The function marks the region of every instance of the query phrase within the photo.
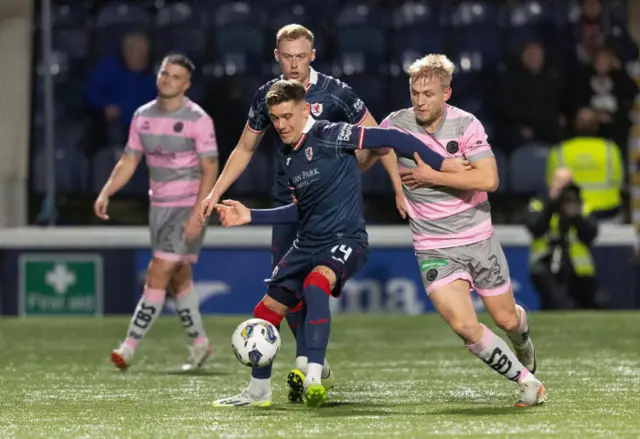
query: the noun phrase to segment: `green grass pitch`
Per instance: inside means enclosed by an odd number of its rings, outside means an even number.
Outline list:
[[[640,313],[530,313],[531,336],[538,350],[539,374],[549,392],[549,403],[532,409],[515,409],[516,387],[469,354],[437,315],[343,315],[335,316],[328,355],[338,382],[325,407],[315,410],[286,402],[285,376],[293,363],[294,346],[288,329],[283,329],[283,346],[274,370],[274,405],[269,409],[211,408],[211,400],[235,394],[247,384],[250,370],[236,362],[230,347],[230,334],[243,317],[208,317],[204,323],[215,346],[213,356],[201,373],[187,375],[176,372],[186,357],[186,338],[176,317],[163,316],[140,346],[133,367],[123,374],[108,363],[109,354],[125,334],[129,318],[0,318],[0,438],[302,438],[420,438],[437,437],[460,438],[640,438]]]

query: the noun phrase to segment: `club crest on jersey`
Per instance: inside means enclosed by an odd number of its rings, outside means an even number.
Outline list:
[[[181,122],[177,122],[176,124],[175,122],[174,128],[173,126],[174,132],[179,133],[183,130],[184,126],[185,125]]]
[[[454,141],[451,141],[447,143],[446,148],[447,152],[451,154],[454,154],[458,152],[459,148],[458,142]]]
[[[305,155],[309,162],[310,161],[311,161],[313,157],[313,151],[311,146],[310,146],[305,149]]]
[[[311,104],[311,112],[314,116],[318,117],[323,111],[323,104],[321,103],[315,103]]]

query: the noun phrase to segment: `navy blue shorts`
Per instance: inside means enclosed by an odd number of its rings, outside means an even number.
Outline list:
[[[278,302],[290,308],[295,307],[302,298],[304,280],[316,266],[326,266],[332,269],[336,275],[337,279],[336,285],[331,294],[335,297],[339,297],[344,283],[358,272],[368,260],[369,248],[367,243],[350,239],[343,239],[332,243],[328,246],[315,249],[292,247],[283,257],[273,271],[272,278],[267,281],[268,286],[267,295],[271,297]]]
[[[274,269],[289,250],[292,247],[293,243],[297,237],[298,223],[290,224],[274,225],[272,229],[271,260],[272,269]]]

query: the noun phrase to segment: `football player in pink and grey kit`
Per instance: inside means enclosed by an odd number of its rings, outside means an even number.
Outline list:
[[[162,312],[168,288],[173,293],[179,318],[191,342],[189,356],[182,370],[198,369],[211,354],[211,346],[205,332],[200,314],[198,297],[193,285],[191,264],[197,262],[205,231],[198,218],[198,206],[212,188],[218,173],[218,152],[213,121],[200,107],[185,96],[194,70],[194,64],[182,55],[170,55],[164,58],[157,76],[158,98],[137,109],[131,122],[129,138],[125,151],[95,202],[94,209],[97,216],[106,221],[109,198],[127,184],[144,154],[150,173],[150,225],[153,256],[148,267],[144,291],[130,323],[125,341],[111,353],[111,362],[117,367],[123,369],[129,366],[138,345]]]
[[[412,107],[392,113],[379,125],[413,134],[433,151],[447,158],[457,158],[468,161],[471,169],[461,173],[451,174],[435,171],[416,156],[414,161],[399,157],[400,174],[404,187],[414,246],[426,291],[435,308],[465,344],[468,350],[508,379],[521,385],[521,395],[516,406],[531,406],[543,403],[547,396],[544,386],[534,375],[536,368],[535,350],[529,336],[526,311],[514,301],[507,261],[493,230],[487,193],[497,189],[498,179],[496,162],[482,124],[471,114],[446,103],[451,95],[451,82],[454,65],[443,55],[431,54],[414,62],[408,70]],[[470,288],[476,289],[495,324],[505,332],[515,351],[488,328],[479,322],[470,295]]]

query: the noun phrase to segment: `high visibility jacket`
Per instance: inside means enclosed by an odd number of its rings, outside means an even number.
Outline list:
[[[592,137],[577,137],[561,143],[561,144],[551,149],[547,164],[547,185],[551,184],[556,168],[565,167],[569,169],[573,176],[573,181],[580,187],[583,201],[593,212],[611,210],[619,208],[622,202],[621,190],[624,176],[624,166],[619,148],[615,143],[602,138]]]

